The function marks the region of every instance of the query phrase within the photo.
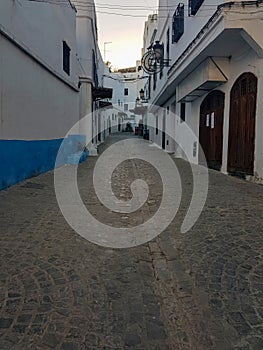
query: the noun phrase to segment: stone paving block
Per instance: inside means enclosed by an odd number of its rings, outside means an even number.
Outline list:
[[[136,346],[141,344],[141,340],[139,336],[136,334],[127,334],[125,338],[125,345],[129,347],[130,348],[134,349],[135,346],[136,348]]]
[[[12,325],[13,321],[13,319],[11,318],[0,318],[0,330],[3,329],[7,329]]]
[[[167,337],[164,327],[165,326],[161,323],[160,322],[148,321],[146,325],[147,329],[147,335],[149,340],[165,340]]]
[[[61,346],[61,350],[78,350],[79,348],[78,344],[74,343],[63,343]]]
[[[43,344],[47,345],[49,347],[54,349],[60,342],[60,337],[54,333],[45,333],[44,337],[43,338]]]
[[[261,350],[263,337],[263,235],[263,187],[215,172],[210,170],[209,191],[205,207],[199,219],[189,232],[181,235],[180,228],[192,197],[192,177],[188,163],[172,157],[181,175],[183,190],[181,206],[174,221],[161,235],[147,243],[131,249],[118,250],[99,247],[76,234],[62,216],[55,197],[53,173],[49,172],[0,192],[0,265],[0,350],[21,350],[74,349],[81,350],[123,349],[144,350]],[[90,157],[78,168],[78,186],[86,208],[105,224],[130,227],[148,220],[158,209],[162,196],[160,177],[151,166],[135,159],[125,162],[113,173],[112,186],[117,196],[123,199],[131,198],[130,183],[139,177],[149,183],[149,196],[145,206],[135,213],[120,215],[107,209],[99,202],[93,187],[93,170],[97,160]],[[128,137],[121,134],[112,136],[100,149],[100,154],[115,141]]]
[[[167,260],[162,258],[157,258],[153,260],[153,264],[156,278],[164,282],[170,279],[171,278],[169,269],[167,264]]]

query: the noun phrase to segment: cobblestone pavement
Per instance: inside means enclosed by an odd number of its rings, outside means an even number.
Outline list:
[[[55,198],[52,172],[28,180],[0,193],[0,311],[0,349],[60,349],[65,350],[120,349],[229,350],[263,350],[263,251],[262,246],[263,216],[263,186],[257,185],[210,170],[209,192],[205,209],[195,226],[187,234],[181,234],[179,229],[189,204],[192,188],[192,179],[188,164],[182,160],[175,160],[182,177],[184,193],[180,209],[173,223],[155,240],[136,248],[119,250],[107,249],[93,244],[80,237],[68,226],[60,212]],[[142,222],[156,211],[162,196],[162,188],[159,177],[150,165],[133,160],[127,161],[114,172],[112,183],[115,194],[121,198],[131,196],[128,185],[134,176],[146,179],[151,186],[148,201],[140,211],[129,216],[110,212],[98,202],[92,188],[92,172],[97,158],[90,158],[79,167],[79,186],[82,197],[90,211],[100,219],[111,224],[128,226]],[[101,152],[111,143],[124,137],[116,135],[101,147]]]

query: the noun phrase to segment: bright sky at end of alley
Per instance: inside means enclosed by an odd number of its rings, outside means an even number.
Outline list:
[[[147,0],[141,1],[135,0],[131,2],[130,0],[118,0],[110,1],[106,3],[105,0],[95,0],[97,13],[99,44],[103,58],[107,61],[110,61],[113,67],[120,68],[135,66],[136,60],[141,59],[141,49],[143,45],[143,37],[144,23],[147,19],[149,14],[156,13],[158,6],[158,0]]]

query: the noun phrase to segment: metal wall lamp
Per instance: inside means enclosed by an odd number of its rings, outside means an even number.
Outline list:
[[[135,102],[137,106],[138,105],[141,105],[143,103],[147,103],[148,101],[149,100],[145,98],[145,93],[143,87],[139,92],[139,97],[137,97]]]
[[[144,71],[148,74],[155,74],[159,72],[165,67],[169,67],[170,65],[169,66],[170,59],[165,59],[164,56],[164,44],[159,41],[157,41],[149,47],[147,52],[143,55],[142,60],[142,66]]]
[[[142,88],[139,92],[140,99],[143,100],[144,100],[144,91]]]

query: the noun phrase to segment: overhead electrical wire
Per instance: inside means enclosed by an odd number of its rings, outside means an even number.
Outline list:
[[[97,3],[81,0],[74,0],[76,1],[71,1],[72,5],[77,4],[82,5],[88,7],[105,8],[120,9],[131,10],[129,9],[138,10],[150,10],[167,9],[171,9],[171,10],[175,9],[175,6],[169,5],[171,6],[163,6],[165,5],[159,6],[153,6],[129,5],[115,4],[101,3]],[[66,5],[70,4],[70,0],[29,0],[27,1],[38,2],[44,2],[62,4]],[[201,6],[206,7],[212,7],[217,5],[211,4],[204,4]]]
[[[74,1],[74,3],[69,0],[26,0],[30,2],[44,3],[66,7],[71,7],[75,5],[79,11],[91,10],[93,9],[96,13],[119,16],[134,18],[145,18],[149,13],[149,8],[144,6],[140,6],[118,5],[117,4],[111,5],[103,3],[95,4],[91,2],[86,2],[82,0],[78,0]],[[129,14],[118,12],[101,11],[104,9],[126,11],[133,11],[137,10],[142,11],[147,11],[147,14]],[[204,7],[203,11],[207,11],[211,12],[213,9],[217,8],[217,5],[207,4],[203,4],[202,7]],[[159,11],[163,8],[166,12],[169,10],[174,11],[176,7],[170,6],[161,6],[157,8],[159,9],[153,7],[154,11]],[[157,13],[153,13],[159,17],[157,18],[162,18],[166,19],[168,15],[161,15]],[[207,17],[207,15],[198,14],[194,16],[196,18]],[[187,18],[190,16],[186,15],[183,17]],[[119,7],[113,7],[117,5]],[[100,10],[96,10],[97,7]],[[244,11],[241,12],[244,13]]]
[[[102,14],[119,16],[135,18],[143,18],[147,17],[147,14],[129,14],[117,12],[112,12],[96,10],[98,5],[89,5],[78,0],[79,1],[75,1],[76,6],[77,4],[77,9],[82,11],[86,10],[93,9],[98,13]],[[71,7],[71,6],[68,0],[26,0],[32,2],[44,3],[62,6],[65,7]],[[115,9],[115,8],[108,6],[101,6],[100,9]],[[118,9],[122,11],[127,10],[131,11],[133,9],[131,8],[116,8],[116,10]],[[207,5],[207,7],[211,7],[210,11],[212,8],[216,8],[216,5]],[[157,14],[159,19],[160,18],[167,18],[167,16],[163,16]],[[194,17],[208,17],[205,15],[197,15]],[[147,10],[147,11],[149,15],[149,7],[148,9],[144,9],[139,11],[145,11]],[[172,11],[175,8],[171,8]],[[206,9],[207,12],[210,9]],[[188,17],[186,14],[184,17]]]
[[[119,10],[130,11],[130,10],[137,11],[147,11],[151,10],[158,11],[163,9],[167,11],[168,10],[175,10],[177,6],[165,6],[165,5],[153,7],[137,5],[136,6],[128,5],[115,4],[101,3],[96,3],[83,0],[77,0],[73,1],[67,0],[28,0],[26,1],[35,2],[52,4],[69,7],[72,6],[69,4],[76,5],[77,3],[77,7],[90,8],[95,8]],[[214,8],[218,6],[217,4],[202,4],[202,8]],[[186,9],[189,6],[185,4]],[[195,17],[197,16],[199,15],[195,15]]]
[[[131,11],[129,10],[138,11],[147,11],[152,10],[156,11],[161,10],[163,11],[168,10],[174,10],[175,8],[174,6],[170,6],[164,7],[166,6],[158,7],[136,6],[130,6],[107,4],[94,4],[81,1],[78,0],[73,3],[79,6],[81,6],[90,7],[111,9],[122,10]],[[206,7],[214,7],[217,5],[203,5]],[[185,7],[188,7],[186,4]],[[57,1],[59,0],[55,0]]]
[[[81,7],[92,8],[100,8],[120,10],[129,11],[131,10],[136,11],[147,11],[152,10],[156,11],[161,10],[175,10],[175,6],[163,6],[157,7],[135,6],[126,5],[114,4],[104,4],[106,3],[95,4],[91,2],[86,2],[82,0],[76,0],[75,2],[71,1],[71,5],[76,5]],[[69,0],[28,0],[26,1],[35,2],[40,2],[59,5],[70,7],[70,3]],[[218,5],[212,4],[203,4],[202,7],[215,7]],[[185,7],[189,7],[186,4]]]
[[[156,6],[151,6],[131,5],[114,4],[102,3],[96,3],[88,2],[81,0],[75,0],[74,3],[76,3],[83,4],[88,6],[103,7],[107,6],[108,7],[113,7],[131,9],[143,9],[147,10],[152,9],[150,10],[166,9],[170,9],[172,10],[176,8],[176,6],[170,5],[171,6],[166,5]],[[212,4],[202,4],[203,7],[211,7],[216,6],[218,5]],[[185,4],[185,8],[189,6]],[[58,1],[60,0],[56,0]],[[68,0],[64,0],[66,1]]]
[[[133,78],[118,78],[111,76],[107,75],[103,75],[103,77],[104,77],[117,81],[124,83],[134,83],[141,80],[146,79],[148,79],[148,76],[137,77]],[[112,73],[115,74],[119,74],[121,73],[115,72]]]

